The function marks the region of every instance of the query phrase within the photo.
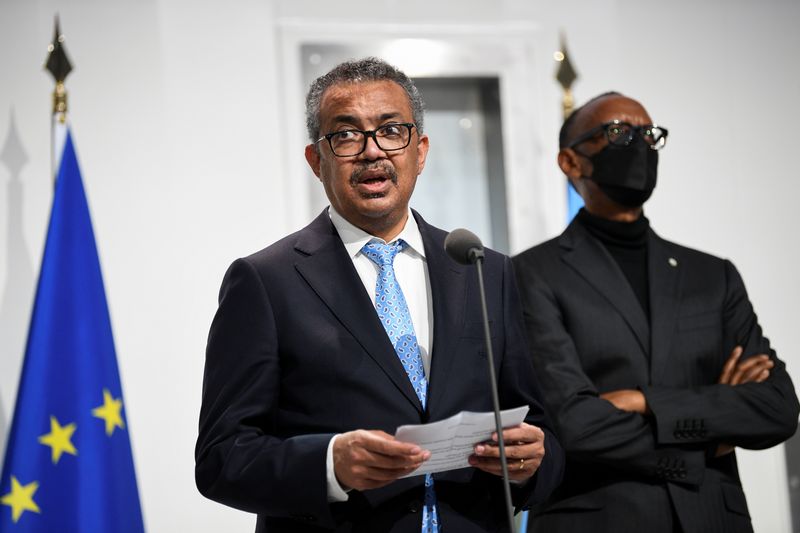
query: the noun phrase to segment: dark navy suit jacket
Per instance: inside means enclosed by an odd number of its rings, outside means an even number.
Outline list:
[[[380,429],[392,434],[399,425],[424,423],[444,419],[462,410],[487,411],[492,409],[476,271],[452,261],[442,248],[446,233],[427,224],[415,213],[423,240],[432,293],[433,311],[432,355],[427,410],[423,409],[326,210],[307,227],[252,255],[234,262],[225,276],[207,347],[199,436],[196,451],[196,482],[205,496],[235,508],[258,514],[257,531],[318,531],[419,532],[424,477],[418,476],[397,481],[381,489],[350,492],[347,503],[327,503],[326,450],[332,435],[356,429]],[[509,258],[487,250],[484,271],[501,408],[530,405],[527,421],[545,430],[546,456],[538,472],[528,485],[513,488],[518,509],[544,500],[560,481],[564,457],[540,405],[522,325],[521,309]],[[501,478],[470,468],[435,475],[440,520],[446,531],[505,531],[506,525]]]
[[[714,458],[718,442],[757,450],[778,444],[795,432],[799,407],[791,379],[761,330],[737,269],[728,261],[663,240],[650,230],[647,240],[650,316],[649,321],[625,276],[605,247],[575,220],[562,235],[514,257],[535,369],[567,458],[564,483],[548,501],[536,508],[532,531],[553,533],[578,531],[672,533],[675,519],[685,533],[728,533],[752,531],[734,453]],[[744,347],[743,360],[754,354],[768,353],[775,363],[768,381],[734,386],[716,384],[724,364],[736,344]],[[653,413],[650,417],[622,411],[597,395],[614,390],[641,388]]]

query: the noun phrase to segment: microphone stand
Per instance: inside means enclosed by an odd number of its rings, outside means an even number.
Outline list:
[[[487,351],[487,355],[496,429],[498,437],[498,444],[502,473],[507,515],[510,531],[516,533],[513,515],[513,510],[506,454],[503,436],[503,429],[500,415],[499,398],[497,387],[491,338],[485,292],[482,267],[483,265],[484,253],[482,249],[473,248],[468,253],[471,259],[476,265],[477,269],[485,338]]]

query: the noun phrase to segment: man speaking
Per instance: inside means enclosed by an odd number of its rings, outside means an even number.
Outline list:
[[[431,226],[408,207],[417,177],[423,170],[430,141],[423,131],[423,104],[415,85],[401,72],[380,60],[370,58],[341,64],[314,82],[307,96],[307,127],[311,143],[305,148],[305,157],[325,190],[331,205],[305,228],[252,255],[234,262],[225,276],[208,342],[196,458],[196,482],[201,492],[211,499],[258,515],[257,532],[465,532],[504,531],[508,528],[497,445],[477,445],[468,467],[433,475],[407,477],[430,456],[417,445],[396,441],[392,435],[398,426],[442,420],[463,410],[490,411],[492,407],[477,279],[473,270],[448,258],[443,247],[445,232]],[[521,313],[509,259],[487,250],[484,269],[501,408],[530,406],[525,423],[504,431],[515,505],[520,508],[545,499],[561,478],[563,456],[539,404],[521,321]]]

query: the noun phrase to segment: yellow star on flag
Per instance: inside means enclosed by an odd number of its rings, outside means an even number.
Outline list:
[[[35,481],[23,486],[19,482],[16,477],[11,475],[11,492],[0,498],[0,503],[12,507],[12,518],[14,523],[17,523],[23,512],[30,511],[40,513],[39,507],[33,500],[33,496],[40,485]]]
[[[124,429],[125,426],[121,415],[122,403],[122,399],[114,399],[108,390],[104,388],[103,393],[104,401],[103,405],[92,410],[92,415],[105,421],[105,429],[108,436],[112,436],[115,426]]]
[[[51,433],[40,436],[38,440],[41,444],[50,446],[52,451],[52,463],[57,464],[61,456],[64,452],[77,456],[77,451],[71,441],[72,436],[76,429],[76,424],[72,423],[65,426],[61,426],[55,416],[50,416]]]

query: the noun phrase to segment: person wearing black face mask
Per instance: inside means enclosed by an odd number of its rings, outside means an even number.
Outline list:
[[[532,360],[567,459],[564,482],[548,500],[531,511],[530,532],[698,533],[752,532],[752,527],[737,470],[735,447],[761,449],[776,445],[795,433],[799,408],[792,381],[759,326],[741,277],[731,262],[663,240],[653,232],[642,208],[656,186],[658,158],[667,142],[667,130],[653,122],[641,104],[618,93],[604,93],[576,110],[561,128],[558,164],[586,204],[561,236],[526,251],[512,259],[523,303]]]
[[[593,169],[590,177],[609,198],[621,205],[634,208],[642,206],[650,197],[655,187],[657,179],[658,150],[665,146],[668,132],[665,128],[650,124],[637,126],[615,119],[609,122],[605,122],[572,140],[569,145],[573,152],[591,161]],[[587,142],[601,133],[605,134],[608,144],[593,155],[588,156],[576,148],[581,144]]]

